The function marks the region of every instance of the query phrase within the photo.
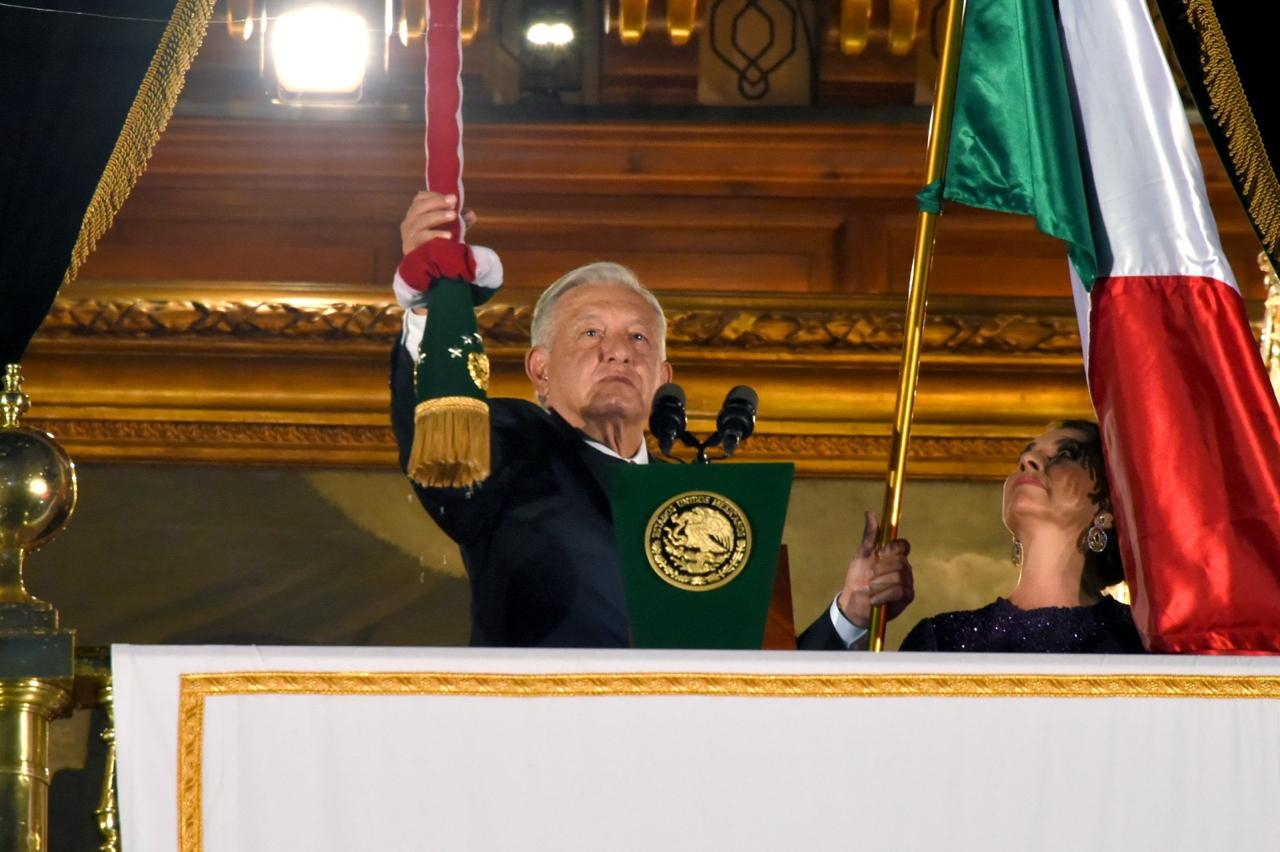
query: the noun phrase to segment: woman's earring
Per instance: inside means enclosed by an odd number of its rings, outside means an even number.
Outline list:
[[[1013,564],[1016,568],[1021,569],[1023,561],[1023,546],[1019,539],[1014,538],[1012,542],[1012,551],[1011,555]]]
[[[1106,549],[1108,542],[1108,536],[1105,528],[1100,524],[1103,516],[1100,514],[1095,518],[1086,535],[1086,545],[1093,553],[1101,553]]]

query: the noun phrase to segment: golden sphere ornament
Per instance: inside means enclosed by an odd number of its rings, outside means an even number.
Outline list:
[[[21,389],[21,375],[16,364],[6,367],[3,392],[0,396],[0,563],[5,569],[0,577],[0,602],[11,603],[31,600],[21,580],[21,566],[24,555],[48,542],[69,520],[77,502],[77,484],[75,467],[66,451],[47,433],[22,426],[17,422],[30,403]]]

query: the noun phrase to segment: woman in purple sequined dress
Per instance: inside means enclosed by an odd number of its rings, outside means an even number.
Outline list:
[[[901,650],[943,651],[1075,653],[1142,653],[1143,647],[1127,606],[1101,594],[1102,589],[1124,579],[1097,425],[1087,421],[1065,421],[1051,427],[1024,450],[1013,473],[1004,482],[1002,519],[1014,537],[1014,560],[1021,572],[1013,593],[977,610],[945,613],[922,620],[905,638]]]

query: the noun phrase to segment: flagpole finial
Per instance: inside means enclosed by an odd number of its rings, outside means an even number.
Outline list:
[[[64,448],[48,433],[20,425],[18,419],[29,406],[29,399],[20,389],[21,377],[17,364],[8,364],[5,371],[0,406],[3,410],[3,422],[0,426],[0,632],[31,629],[57,630],[57,614],[49,605],[33,598],[25,588],[23,570],[26,554],[39,548],[64,527],[74,511],[78,492],[75,466]]]

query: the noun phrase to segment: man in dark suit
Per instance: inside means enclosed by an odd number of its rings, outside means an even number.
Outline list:
[[[672,376],[665,358],[665,319],[656,298],[625,267],[599,262],[568,273],[544,292],[535,307],[526,371],[541,405],[510,399],[490,400],[492,474],[473,490],[414,487],[431,516],[460,547],[471,583],[472,645],[624,648],[630,644],[627,610],[606,487],[610,465],[649,462],[643,431],[654,392]],[[913,598],[907,543],[899,540],[874,555],[875,517],[869,514],[863,541],[830,608],[799,639],[801,649],[856,647],[865,635],[871,605],[885,602],[894,616]],[[405,335],[391,356],[392,416],[402,468],[406,467],[414,429],[413,363],[425,323],[419,296],[398,281],[396,295],[406,310]],[[420,192],[400,228],[405,253],[440,233],[432,230],[455,216],[453,197]]]

